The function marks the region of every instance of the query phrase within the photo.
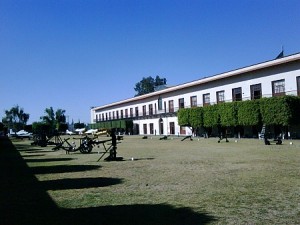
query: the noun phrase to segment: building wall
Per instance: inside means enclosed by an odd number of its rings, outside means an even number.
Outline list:
[[[191,97],[196,95],[197,101],[197,106],[204,106],[203,97],[204,94],[210,94],[210,104],[215,104],[217,101],[216,92],[220,91],[224,91],[225,102],[233,101],[232,89],[237,88],[242,88],[242,99],[245,100],[251,99],[250,85],[261,84],[261,89],[262,97],[272,97],[272,81],[275,81],[283,79],[285,80],[285,94],[293,95],[297,95],[297,88],[296,77],[300,76],[300,59],[294,61],[257,70],[252,70],[248,72],[241,73],[237,75],[224,77],[219,79],[212,79],[207,82],[203,82],[199,84],[188,87],[180,84],[174,91],[170,92],[167,90],[153,93],[148,97],[137,99],[136,97],[123,102],[105,107],[96,108],[91,110],[91,119],[92,123],[98,121],[114,119],[130,118],[130,108],[133,108],[133,121],[139,129],[138,133],[142,135],[168,135],[172,134],[191,135],[191,130],[187,127],[185,131],[178,125],[178,121],[175,113],[170,114],[169,101],[173,101],[174,113],[179,109],[179,99],[184,99],[184,107],[187,108],[191,107]],[[162,109],[158,110],[158,99],[162,98]],[[153,110],[152,115],[149,111],[149,105],[152,104]],[[136,106],[138,108],[139,114],[136,118],[135,111]],[[125,110],[128,109],[128,117],[125,116]],[[119,111],[119,118],[116,117],[116,111]],[[171,128],[170,122],[174,124],[174,129]],[[143,113],[143,105],[147,111]],[[121,112],[123,109],[123,117],[121,117]],[[115,116],[113,119],[112,117],[114,111]],[[109,119],[109,112],[111,116]]]

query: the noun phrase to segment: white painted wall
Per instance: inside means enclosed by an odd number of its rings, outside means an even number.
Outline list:
[[[285,79],[285,88],[286,94],[297,95],[297,90],[296,77],[300,75],[300,61],[298,60],[294,62],[278,65],[276,66],[253,71],[221,79],[216,79],[210,82],[204,83],[194,86],[180,89],[180,85],[175,91],[169,92],[158,91],[156,96],[154,92],[149,98],[136,100],[134,99],[119,104],[115,106],[103,107],[97,110],[91,110],[91,122],[93,123],[96,118],[96,114],[102,121],[102,115],[111,112],[112,117],[112,111],[119,110],[119,120],[121,115],[120,111],[123,110],[123,118],[125,118],[125,109],[128,109],[128,116],[130,116],[130,108],[133,108],[133,114],[135,117],[135,107],[138,107],[139,111],[139,115],[142,115],[143,109],[143,105],[146,105],[146,111],[148,114],[149,108],[149,104],[153,104],[153,113],[157,113],[158,101],[159,96],[162,96],[163,106],[163,110],[165,105],[168,113],[168,101],[173,99],[175,111],[179,107],[178,103],[180,98],[184,98],[185,108],[190,107],[190,96],[197,96],[197,102],[198,106],[203,106],[203,94],[210,93],[210,103],[216,103],[216,92],[224,90],[225,92],[225,101],[232,101],[232,89],[242,87],[243,99],[250,99],[250,85],[258,84],[261,83],[263,97],[272,97],[272,81]],[[133,122],[139,124],[139,131],[141,135],[145,135],[149,134],[150,129],[149,124],[153,123],[157,136],[159,133],[159,118],[153,118],[151,119],[146,119],[136,120]],[[175,122],[175,134],[180,133],[180,128],[178,125],[177,117],[163,117],[164,129],[164,135],[169,135],[169,122]],[[144,134],[143,129],[143,124],[147,124],[147,129],[148,133]],[[187,135],[191,135],[191,131],[187,129]]]

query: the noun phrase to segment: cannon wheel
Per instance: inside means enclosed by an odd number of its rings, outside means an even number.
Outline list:
[[[93,147],[91,144],[83,143],[80,145],[80,149],[79,149],[81,153],[86,154],[90,153],[92,151]]]

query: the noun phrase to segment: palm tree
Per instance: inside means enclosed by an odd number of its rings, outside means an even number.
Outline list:
[[[54,130],[55,128],[56,123],[54,111],[52,107],[48,108],[46,108],[45,111],[46,115],[41,117],[41,120],[48,125]]]
[[[46,124],[50,126],[53,131],[55,130],[59,130],[60,125],[66,123],[66,119],[65,115],[64,115],[66,111],[62,109],[57,109],[55,113],[52,107],[49,108],[46,108],[45,111],[46,115],[41,117],[42,121]]]

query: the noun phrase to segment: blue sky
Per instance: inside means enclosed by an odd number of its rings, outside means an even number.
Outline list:
[[[300,0],[294,0],[187,0],[62,0],[0,0],[0,118],[4,117],[4,110],[18,105],[31,115],[29,122],[39,121],[46,108],[65,109],[69,121],[90,123],[90,106],[98,106],[133,97],[135,84],[145,77],[158,75],[167,79],[167,85],[176,85],[246,66],[273,59],[279,54],[283,45],[286,55],[300,52]]]

